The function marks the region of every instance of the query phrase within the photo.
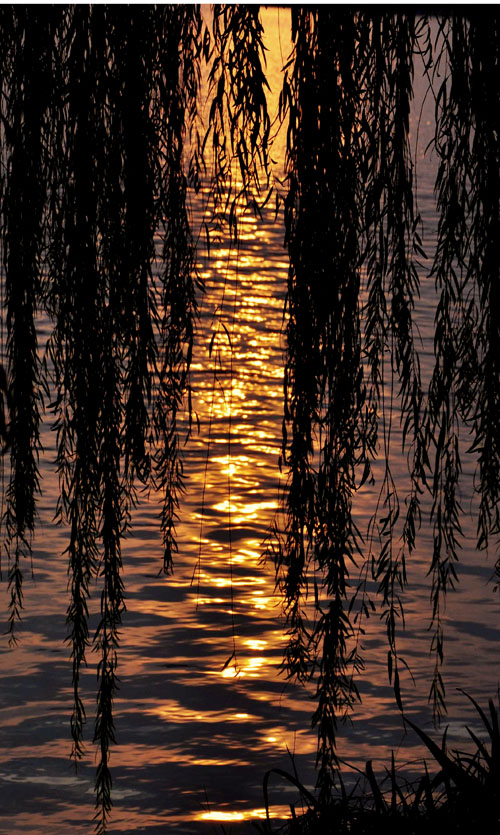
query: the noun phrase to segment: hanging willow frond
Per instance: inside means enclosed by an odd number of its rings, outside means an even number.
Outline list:
[[[327,795],[333,779],[337,714],[353,706],[359,694],[352,674],[363,666],[357,648],[348,648],[354,630],[348,613],[348,578],[361,545],[352,513],[352,497],[356,490],[358,467],[363,471],[370,455],[370,439],[364,431],[365,389],[361,359],[360,304],[360,219],[358,179],[361,152],[358,110],[361,91],[358,73],[358,24],[349,11],[326,8],[292,10],[292,33],[295,43],[290,77],[285,80],[281,107],[289,111],[287,162],[288,192],[285,203],[286,240],[290,258],[287,304],[288,317],[283,458],[289,468],[285,532],[274,555],[285,604],[290,637],[286,658],[287,673],[304,679],[317,674],[316,694],[318,702],[313,721],[318,729],[318,782]],[[308,584],[314,582],[318,619],[310,626],[302,608]]]
[[[499,538],[500,530],[500,427],[497,417],[500,406],[500,321],[496,313],[497,291],[499,276],[497,245],[500,228],[500,116],[494,102],[500,71],[500,51],[498,42],[500,19],[496,9],[485,16],[473,15],[470,26],[470,48],[471,72],[470,93],[474,123],[473,148],[473,163],[469,201],[471,216],[468,275],[476,277],[480,313],[476,335],[479,355],[479,382],[477,400],[472,417],[475,434],[473,449],[478,451],[480,506],[478,528],[478,548],[486,547],[491,537]],[[500,563],[497,563],[497,575],[500,576]]]
[[[19,410],[29,396],[25,423],[14,422],[12,484],[7,526],[10,538],[19,543],[33,530],[35,478],[27,478],[28,465],[36,475],[38,357],[33,319],[36,308],[44,308],[55,323],[48,349],[55,389],[57,460],[61,490],[56,516],[70,528],[68,545],[70,598],[68,619],[73,666],[74,708],[71,723],[75,759],[82,756],[85,709],[80,696],[80,675],[90,645],[97,653],[98,688],[95,739],[100,751],[96,782],[97,830],[104,832],[111,805],[110,745],[114,742],[113,701],[117,686],[117,652],[124,597],[120,543],[129,527],[136,479],[146,484],[152,478],[165,497],[163,524],[167,567],[175,550],[174,523],[182,477],[176,418],[187,384],[196,309],[194,256],[188,217],[183,137],[196,110],[200,23],[199,10],[191,6],[180,14],[171,7],[140,8],[125,14],[106,7],[77,7],[60,12],[45,39],[14,18],[11,39],[11,105],[6,121],[11,128],[12,153],[4,208],[5,217],[6,285],[13,396]],[[94,637],[89,634],[88,615],[91,581],[97,576],[101,587],[100,620]],[[11,576],[14,615],[21,604],[19,549],[17,544]],[[33,62],[41,64],[37,82],[42,84],[46,98],[31,90]],[[29,177],[33,200],[19,203],[24,176]],[[40,277],[41,242],[47,240],[46,273]],[[160,250],[155,246],[158,232],[164,240]],[[41,55],[33,57],[32,36]],[[26,128],[31,106],[35,114]],[[148,449],[154,442],[153,463]]]
[[[443,161],[438,176],[440,219],[438,246],[433,271],[443,289],[436,313],[436,364],[427,398],[421,376],[414,308],[420,290],[416,259],[425,255],[415,203],[409,123],[414,57],[422,40],[427,70],[431,64],[429,21],[406,14],[385,15],[303,9],[292,13],[292,32],[295,43],[281,97],[282,115],[288,114],[286,237],[290,258],[283,456],[289,471],[283,531],[278,530],[272,551],[290,632],[284,667],[297,678],[316,681],[319,785],[328,792],[334,771],[337,714],[356,700],[355,672],[363,668],[350,614],[358,604],[357,619],[375,605],[363,581],[352,595],[348,579],[362,544],[354,522],[352,497],[372,470],[370,461],[381,441],[384,470],[377,507],[368,530],[370,542],[376,534],[381,552],[363,555],[371,560],[389,643],[388,667],[398,706],[402,709],[395,624],[405,618],[401,595],[407,582],[406,562],[414,547],[421,519],[420,494],[431,491],[434,546],[431,562],[432,646],[436,662],[431,694],[437,718],[446,706],[440,667],[443,660],[443,602],[456,579],[455,563],[461,534],[460,511],[456,490],[461,467],[458,418],[474,424],[480,471],[479,547],[497,532],[498,494],[495,415],[496,365],[491,350],[496,338],[496,320],[490,313],[493,263],[488,248],[496,233],[496,204],[484,181],[484,158],[497,166],[496,124],[477,101],[489,96],[488,82],[497,72],[497,53],[491,41],[487,74],[471,43],[479,23],[456,19],[455,33],[435,59],[451,69],[437,97],[436,147]],[[396,412],[400,415],[402,444],[407,456],[411,486],[399,544],[395,539],[402,504],[391,470],[393,424]],[[361,272],[366,280],[366,299],[360,303]],[[314,584],[315,604],[307,611],[310,584]]]
[[[183,489],[183,472],[179,449],[177,418],[182,399],[189,390],[187,376],[191,360],[195,322],[197,314],[196,292],[202,287],[195,266],[195,250],[190,227],[185,156],[189,128],[196,119],[199,88],[199,61],[201,53],[200,41],[202,26],[199,9],[187,5],[181,12],[173,6],[165,9],[157,47],[158,68],[157,93],[153,118],[159,144],[157,189],[159,194],[159,232],[162,244],[159,300],[159,335],[158,397],[154,412],[155,440],[155,479],[164,496],[161,525],[164,539],[164,571],[172,571],[175,548],[175,522],[179,499]],[[191,177],[197,187],[200,175],[192,156],[189,167]]]
[[[470,427],[473,439],[470,451],[477,453],[479,473],[478,549],[486,548],[492,536],[497,538],[500,531],[500,440],[497,416],[499,408],[499,362],[500,330],[495,308],[494,288],[498,285],[498,259],[494,254],[500,221],[500,204],[498,194],[500,153],[498,108],[494,106],[495,90],[499,79],[498,16],[492,11],[485,17],[473,14],[469,18],[453,15],[443,21],[441,27],[446,73],[436,95],[436,150],[440,161],[437,180],[439,218],[438,237],[433,269],[440,296],[436,317],[435,338],[436,363],[429,394],[429,435],[435,445],[433,475],[434,550],[432,564],[432,603],[433,645],[442,663],[443,657],[443,632],[441,611],[445,594],[457,581],[458,549],[462,533],[460,519],[462,510],[457,494],[461,470],[460,427],[464,423]],[[444,708],[444,686],[437,670],[431,692],[434,701]]]
[[[444,634],[442,620],[444,595],[456,580],[457,548],[461,532],[459,517],[461,510],[457,495],[457,486],[461,468],[459,438],[459,414],[465,418],[469,408],[457,392],[464,382],[467,401],[472,395],[476,384],[477,356],[471,329],[472,321],[476,318],[474,293],[467,286],[466,274],[470,180],[469,176],[472,117],[467,89],[469,85],[468,22],[461,20],[443,21],[440,30],[450,57],[449,69],[438,91],[436,102],[436,150],[440,158],[437,180],[439,217],[438,238],[433,269],[440,295],[436,312],[435,349],[436,360],[429,391],[429,436],[437,439],[434,453],[432,490],[433,496],[434,539],[432,565],[432,648],[436,651],[438,663],[442,663]],[[430,694],[438,711],[444,708],[444,687],[439,669],[437,664]],[[457,103],[448,109],[449,100]],[[472,316],[469,321],[467,307]]]
[[[374,536],[381,544],[380,552],[372,560],[372,572],[384,610],[391,664],[398,701],[398,657],[396,645],[396,625],[402,614],[401,594],[406,584],[406,559],[413,549],[420,520],[420,495],[427,465],[427,438],[423,428],[424,395],[413,318],[414,303],[420,291],[415,257],[423,253],[419,233],[419,218],[414,208],[413,165],[409,142],[409,119],[413,83],[413,56],[416,51],[417,34],[415,21],[410,15],[366,16],[360,39],[365,58],[364,64],[362,118],[364,137],[363,167],[359,171],[364,196],[362,233],[365,239],[364,260],[368,296],[362,313],[365,322],[364,347],[370,378],[370,412],[374,433],[379,434],[379,423],[382,419],[384,473],[379,494],[380,515],[377,511],[370,524],[370,539]],[[394,540],[401,507],[398,489],[392,474],[390,453],[393,415],[398,403],[400,409],[403,445],[408,444],[412,487],[406,502],[407,512],[400,546]],[[397,405],[394,396],[394,376],[397,380]]]
[[[10,431],[11,475],[6,494],[6,527],[9,562],[10,615],[9,624],[11,639],[15,641],[14,628],[22,607],[22,583],[26,560],[31,557],[31,540],[34,533],[36,512],[36,496],[39,491],[38,457],[40,449],[39,425],[43,402],[43,381],[35,323],[40,289],[47,188],[46,184],[48,111],[52,98],[51,58],[57,10],[37,9],[32,16],[27,8],[13,11],[2,10],[1,20],[3,49],[2,72],[8,95],[3,127],[7,170],[2,193],[2,212],[4,223],[2,228],[8,339],[7,343],[10,371],[9,390],[12,407]]]
[[[215,219],[222,231],[225,220],[229,226],[229,234],[237,237],[238,207],[250,205],[257,212],[262,201],[261,194],[267,187],[269,179],[269,150],[270,120],[267,109],[266,90],[268,86],[264,70],[265,62],[263,40],[263,29],[258,6],[249,6],[238,4],[222,4],[213,6],[213,33],[214,41],[209,78],[211,101],[204,144],[212,149],[212,183]]]

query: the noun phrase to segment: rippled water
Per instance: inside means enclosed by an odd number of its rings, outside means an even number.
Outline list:
[[[262,776],[270,767],[290,768],[289,751],[303,780],[312,784],[316,736],[310,729],[311,702],[306,692],[283,681],[278,671],[285,641],[271,567],[261,565],[261,545],[278,504],[282,397],[282,321],[287,265],[282,245],[283,229],[268,216],[264,223],[246,218],[237,252],[214,244],[209,261],[201,252],[200,265],[206,285],[193,368],[193,385],[200,430],[185,450],[188,485],[179,528],[179,550],[173,578],[158,576],[162,555],[158,524],[159,506],[152,495],[140,504],[134,519],[134,531],[124,545],[124,569],[127,597],[119,664],[121,687],[116,703],[116,744],[112,757],[115,808],[109,832],[213,832],[224,821],[228,831],[251,831],[250,821],[263,815]],[[92,831],[94,766],[91,724],[95,690],[93,658],[83,682],[89,716],[87,757],[76,774],[67,759],[70,751],[71,671],[65,639],[66,584],[65,533],[52,524],[58,485],[51,464],[54,440],[48,422],[45,428],[44,489],[34,556],[34,580],[26,584],[25,610],[18,647],[11,651],[4,636],[0,646],[0,833],[87,833]],[[457,686],[483,701],[496,690],[499,668],[498,600],[488,582],[494,563],[472,549],[473,525],[466,514],[464,524],[470,547],[465,546],[459,570],[460,588],[448,601],[445,676],[448,689],[451,738],[463,740],[463,722],[476,722]],[[341,756],[360,767],[368,757],[380,768],[394,747],[401,763],[422,755],[415,739],[404,735],[387,678],[384,624],[370,620],[364,641],[368,663],[361,685],[363,702],[339,743]],[[403,677],[403,694],[409,715],[426,728],[432,727],[426,700],[432,670],[428,652],[429,586],[425,576],[431,549],[431,534],[423,532],[409,571],[410,590],[406,598],[406,631],[400,646],[415,678]],[[414,108],[413,139],[419,117],[419,198],[429,250],[435,233],[432,161],[421,156],[433,129],[431,100]],[[433,283],[425,279],[418,309],[424,369],[431,366],[434,299]],[[286,53],[286,14],[274,8],[266,10],[266,31],[275,50],[269,54],[269,77],[276,90],[281,43],[276,33],[281,14],[282,50]],[[283,814],[295,794],[277,781],[271,795],[275,815]],[[467,511],[474,466],[470,462],[464,483],[464,506]],[[362,520],[374,497],[367,491],[357,510]],[[395,457],[394,468],[401,473],[405,465]],[[6,613],[7,595],[2,594],[2,611]]]

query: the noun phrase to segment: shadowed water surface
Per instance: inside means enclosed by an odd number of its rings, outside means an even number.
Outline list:
[[[237,249],[214,240],[209,258],[200,250],[200,267],[206,286],[192,371],[195,410],[200,428],[185,449],[186,492],[178,532],[179,549],[173,577],[158,576],[162,555],[159,522],[160,505],[154,494],[144,496],[135,513],[133,532],[123,546],[127,610],[123,619],[119,660],[120,689],[116,703],[116,744],[112,756],[114,808],[110,833],[212,832],[223,822],[228,831],[250,831],[250,821],[263,816],[262,776],[270,767],[290,768],[289,751],[304,782],[313,783],[316,740],[309,723],[313,705],[306,691],[287,682],[278,674],[285,641],[272,567],[261,564],[262,543],[278,506],[280,479],[278,466],[281,438],[283,356],[282,324],[287,269],[281,224],[268,211],[263,222],[245,216]],[[49,419],[44,426],[43,490],[39,529],[34,549],[33,580],[26,583],[25,614],[19,630],[20,645],[11,651],[4,636],[0,649],[0,833],[86,833],[92,831],[94,767],[91,730],[95,688],[93,657],[82,681],[89,716],[87,757],[75,772],[70,763],[71,672],[64,614],[67,606],[66,531],[52,524],[58,488],[53,466],[54,441]],[[463,741],[465,721],[479,733],[474,712],[455,688],[463,687],[482,703],[496,688],[499,670],[498,600],[488,582],[494,565],[472,548],[475,531],[469,514],[474,462],[466,463],[463,504],[466,543],[459,568],[460,587],[448,600],[444,674],[448,689],[450,739]],[[360,685],[363,701],[340,741],[340,755],[361,768],[367,758],[386,764],[394,747],[402,764],[423,755],[413,736],[405,736],[387,677],[387,650],[383,625],[376,617],[364,625],[367,668]],[[406,628],[400,648],[413,673],[403,676],[402,689],[406,709],[413,720],[429,729],[431,720],[427,694],[432,672],[429,657],[429,584],[426,574],[432,549],[431,532],[423,531],[409,570],[409,591],[405,598]],[[419,206],[424,222],[426,248],[431,253],[436,224],[433,191],[434,165],[422,155],[432,133],[432,102],[428,98],[421,112],[423,83],[413,113],[412,141],[416,141],[419,121]],[[274,8],[264,12],[270,84],[276,93],[288,31],[285,13]],[[425,277],[431,260],[421,262],[422,292],[417,311],[422,340],[421,361],[424,375],[432,366],[434,283]],[[365,526],[376,501],[375,488],[366,487],[356,507],[361,527]],[[294,794],[282,786],[272,792],[274,816],[283,815]],[[404,484],[406,459],[394,453],[393,472]],[[203,201],[194,207],[195,222],[201,224]],[[42,339],[49,333],[49,322],[39,322]],[[4,614],[7,607],[7,593],[2,596]]]

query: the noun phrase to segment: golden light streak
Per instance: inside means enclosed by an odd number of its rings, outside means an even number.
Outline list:
[[[201,813],[195,819],[200,820],[216,822],[233,822],[248,821],[254,819],[258,819],[262,820],[266,819],[267,812],[265,808],[260,808],[247,811],[237,811],[215,810],[208,812]],[[290,817],[288,807],[277,808],[268,810],[269,817],[274,819],[279,818],[286,818]]]

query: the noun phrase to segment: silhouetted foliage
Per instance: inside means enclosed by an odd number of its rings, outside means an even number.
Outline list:
[[[426,763],[424,773],[416,780],[403,780],[397,775],[394,754],[383,778],[376,778],[371,760],[367,761],[364,772],[350,765],[359,775],[354,787],[348,791],[340,774],[337,788],[321,803],[300,782],[296,773],[290,774],[280,769],[267,772],[264,778],[264,792],[268,820],[257,828],[261,835],[313,835],[343,835],[350,833],[365,835],[382,831],[396,835],[436,835],[443,831],[466,835],[475,828],[485,831],[495,831],[498,823],[498,758],[500,737],[498,711],[493,701],[489,700],[489,715],[469,696],[481,720],[490,748],[470,728],[466,728],[475,746],[473,753],[458,750],[448,751],[445,731],[440,746],[405,716],[405,721],[421,740],[439,769],[432,777]],[[298,791],[299,802],[291,806],[292,819],[277,830],[272,827],[269,815],[269,778],[274,775],[285,780]]]
[[[499,21],[495,10],[440,18],[434,44],[428,19],[410,11],[382,13],[327,6],[291,8],[293,51],[284,70],[279,114],[287,130],[285,241],[289,255],[282,462],[288,473],[288,495],[269,544],[290,634],[283,667],[291,677],[315,682],[319,786],[327,797],[335,780],[337,720],[359,699],[355,675],[364,668],[358,637],[362,619],[379,608],[387,630],[389,675],[402,711],[396,627],[403,614],[400,596],[421,520],[421,496],[431,497],[434,546],[430,564],[432,646],[436,660],[431,696],[437,715],[444,710],[442,606],[445,593],[454,585],[461,532],[458,493],[461,454],[460,427],[466,427],[479,463],[478,548],[484,548],[500,534],[500,324],[495,305],[500,224]],[[113,713],[120,621],[124,606],[121,547],[138,487],[148,484],[163,494],[164,571],[169,573],[176,549],[175,524],[184,481],[177,420],[190,401],[189,370],[201,283],[197,275],[188,196],[207,177],[212,188],[215,223],[227,219],[227,235],[237,236],[238,206],[258,208],[269,196],[270,119],[267,110],[263,33],[258,6],[215,5],[209,29],[197,5],[1,7],[2,161],[0,187],[8,382],[0,378],[0,437],[11,453],[4,522],[9,568],[11,638],[22,608],[22,583],[35,529],[40,421],[48,396],[55,421],[60,494],[56,516],[67,524],[70,598],[67,612],[74,681],[73,754],[80,758],[85,713],[78,682],[89,649],[97,650],[99,687],[95,735],[99,751],[96,828],[103,833],[111,806],[110,744],[114,741]],[[427,392],[421,379],[414,308],[419,292],[418,258],[423,254],[408,131],[416,54],[422,55],[436,104],[438,238],[432,271],[440,294],[435,323],[435,367]],[[391,472],[389,409],[398,407],[411,480],[400,533],[397,524],[403,505]],[[374,472],[373,461],[380,454],[384,463],[378,502],[367,536],[356,527],[352,501]],[[94,577],[101,579],[101,617],[95,636],[89,635],[88,602]],[[201,73],[206,65],[210,92],[207,127],[197,118]],[[45,356],[39,350],[35,319],[42,312],[53,324]]]
[[[429,19],[400,13],[384,14],[328,7],[291,9],[294,50],[283,81],[282,111],[288,122],[287,171],[289,188],[285,206],[286,240],[290,256],[283,459],[290,473],[285,507],[271,548],[290,632],[284,667],[290,676],[315,682],[317,707],[313,720],[318,729],[318,785],[328,798],[337,768],[335,745],[338,717],[349,712],[358,697],[356,678],[364,663],[361,651],[362,620],[377,611],[385,621],[388,641],[388,670],[398,706],[403,710],[396,636],[398,621],[405,620],[401,594],[407,582],[406,568],[421,522],[421,496],[430,496],[434,544],[431,562],[431,648],[436,660],[430,695],[437,719],[445,709],[445,691],[441,673],[444,638],[442,615],[444,597],[455,582],[461,531],[457,489],[464,435],[471,433],[470,451],[478,453],[480,504],[477,547],[485,548],[498,531],[497,365],[493,358],[497,320],[489,292],[498,269],[490,258],[499,216],[495,184],[499,171],[499,145],[495,109],[483,105],[494,93],[498,67],[497,16],[452,16],[435,23],[433,39]],[[414,187],[414,163],[408,138],[415,56],[421,57],[436,104],[435,150],[440,161],[437,183],[439,218],[438,242],[432,271],[441,295],[435,317],[435,367],[427,393],[421,377],[414,306],[419,294],[418,258],[424,255]],[[383,474],[377,486],[379,499],[367,533],[357,530],[353,510],[354,495],[374,476],[374,462],[381,452]],[[402,443],[407,456],[410,489],[403,501],[391,472],[391,414],[399,409]],[[376,584],[376,598],[369,589],[368,580]]]
[[[98,829],[103,831],[111,803],[109,747],[114,740],[112,704],[116,686],[118,633],[124,605],[121,541],[129,526],[137,484],[153,484],[164,496],[161,524],[165,546],[164,569],[170,571],[175,544],[175,519],[183,481],[176,421],[186,389],[196,307],[196,274],[186,198],[189,177],[196,184],[200,166],[194,152],[186,173],[185,140],[197,108],[201,21],[198,7],[143,7],[135,9],[102,6],[2,9],[3,80],[5,103],[3,113],[3,226],[10,393],[13,408],[10,431],[11,477],[7,490],[6,519],[12,633],[22,605],[22,577],[34,530],[38,484],[39,423],[45,389],[53,391],[60,493],[56,517],[67,524],[70,597],[67,615],[73,665],[74,709],[71,723],[75,758],[81,757],[85,709],[79,694],[80,672],[89,648],[98,652],[99,689],[94,739],[100,750],[97,780]],[[93,577],[101,578],[101,619],[94,635],[89,635],[88,602]],[[45,310],[53,324],[44,366],[38,353],[35,315]]]

